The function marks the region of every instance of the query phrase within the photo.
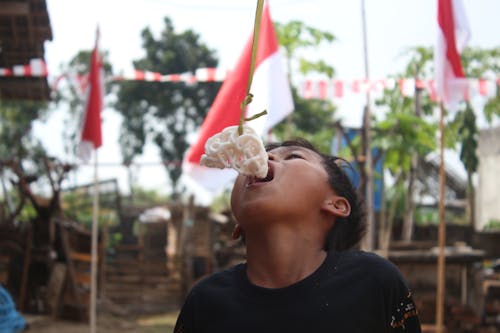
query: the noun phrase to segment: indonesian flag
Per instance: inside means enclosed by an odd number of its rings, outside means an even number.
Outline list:
[[[186,153],[183,163],[184,174],[208,191],[213,193],[222,190],[236,175],[236,171],[229,169],[219,169],[207,168],[199,165],[201,157],[204,152],[204,146],[207,139],[221,131],[226,127],[238,124],[241,112],[240,104],[245,98],[250,69],[252,42],[252,35],[244,49],[233,71],[228,74],[218,93],[212,106],[200,129],[197,139]],[[249,117],[267,109],[268,114],[247,123],[261,135],[267,134],[270,129],[277,124],[293,111],[293,100],[287,76],[285,72],[283,59],[279,51],[279,45],[271,18],[268,4],[265,4],[261,20],[259,41],[257,50],[254,74],[250,91],[253,95],[253,100],[247,107],[246,116]]]
[[[104,89],[103,85],[104,81],[103,79],[102,60],[99,53],[98,42],[99,44],[99,32],[97,29],[95,45],[91,55],[90,68],[86,93],[86,102],[81,131],[81,141],[78,150],[78,154],[82,160],[89,162],[93,150],[99,148],[102,144],[101,121],[101,112],[103,105],[103,95]]]
[[[466,79],[461,65],[460,54],[468,41],[470,34],[469,26],[462,2],[461,0],[438,0],[438,9],[437,13],[438,27],[438,36],[434,54],[436,87],[438,96],[443,103],[446,109],[453,111],[457,109],[459,101],[464,98],[468,88]]]

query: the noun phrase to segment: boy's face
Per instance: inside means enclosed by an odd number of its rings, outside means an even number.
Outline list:
[[[261,180],[246,176],[239,175],[235,182],[231,197],[231,204],[233,212],[240,224],[247,218],[251,220],[260,219],[280,219],[288,217],[298,218],[302,217],[306,218],[310,214],[318,211],[324,202],[333,192],[328,182],[328,175],[322,163],[321,157],[316,153],[306,148],[295,146],[282,146],[269,151],[269,169],[268,176]]]

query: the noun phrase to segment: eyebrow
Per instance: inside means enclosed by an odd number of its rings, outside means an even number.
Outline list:
[[[292,152],[296,151],[301,152],[306,154],[310,157],[316,157],[319,159],[320,159],[320,155],[315,152],[307,148],[299,146],[279,146],[281,147],[277,147],[269,151],[270,152],[275,151],[279,149],[284,151],[286,153]]]

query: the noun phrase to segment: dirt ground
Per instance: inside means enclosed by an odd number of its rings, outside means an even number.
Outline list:
[[[135,317],[120,317],[107,313],[101,314],[97,313],[96,332],[99,333],[167,333],[172,333],[178,313],[177,310],[163,314]],[[29,326],[25,333],[89,333],[89,325],[85,323],[71,321],[51,318],[47,316],[34,316],[24,315],[27,321]]]

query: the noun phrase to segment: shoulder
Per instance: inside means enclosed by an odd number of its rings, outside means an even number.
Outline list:
[[[339,257],[339,264],[357,271],[361,274],[366,274],[377,280],[379,282],[384,284],[396,282],[405,281],[397,266],[388,260],[374,253],[356,250],[351,250],[349,251],[343,251],[338,253]]]
[[[203,294],[207,294],[223,292],[225,290],[233,288],[236,283],[237,283],[239,274],[244,270],[244,264],[239,264],[232,267],[212,274],[201,279],[195,283],[190,292],[191,296]]]

